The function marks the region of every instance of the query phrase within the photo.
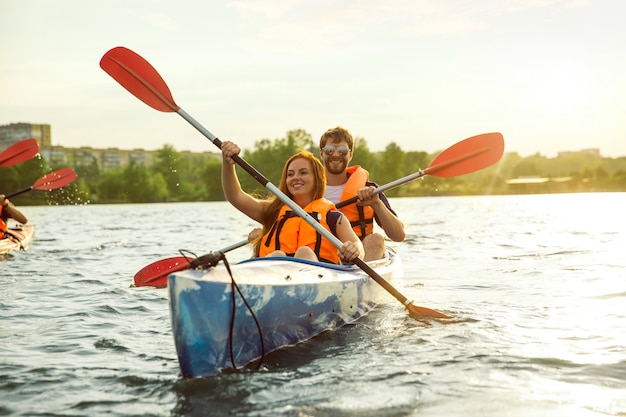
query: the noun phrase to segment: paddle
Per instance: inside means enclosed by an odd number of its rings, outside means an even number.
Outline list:
[[[15,143],[0,153],[0,167],[6,167],[15,165],[26,161],[37,155],[39,151],[39,145],[35,138],[29,138]]]
[[[220,149],[222,142],[176,104],[166,83],[154,68],[143,58],[134,52],[124,47],[116,47],[105,53],[100,62],[100,67],[132,94],[154,109],[165,112],[176,112]],[[234,155],[232,159],[261,184],[334,245],[339,249],[343,243],[281,191],[259,172],[238,155]],[[430,308],[416,306],[361,259],[357,258],[353,262],[405,306],[413,317],[427,316],[441,318],[449,318],[448,316]]]
[[[194,263],[199,264],[208,263],[217,256],[238,248],[244,246],[250,242],[246,239],[214,252],[195,258],[190,258],[183,256],[171,257],[160,260],[146,266],[136,273],[134,277],[134,282],[136,287],[145,286],[151,286],[159,288],[163,288],[167,286],[167,276],[172,273],[191,268]]]
[[[503,154],[504,150],[504,143],[503,136],[499,133],[486,133],[465,139],[451,146],[438,155],[431,163],[429,167],[379,187],[374,190],[372,194],[376,194],[418,178],[428,175],[440,177],[450,177],[468,174],[487,167],[499,161]],[[355,196],[349,199],[339,202],[335,207],[340,208],[356,202],[359,198]]]
[[[33,185],[20,191],[15,192],[5,196],[5,198],[11,198],[34,189],[37,190],[44,190],[48,191],[60,188],[73,182],[77,178],[77,174],[70,168],[63,168],[47,174],[35,181]]]

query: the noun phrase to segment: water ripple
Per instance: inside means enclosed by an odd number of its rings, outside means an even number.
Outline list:
[[[37,229],[32,249],[3,258],[0,284],[0,415],[33,416],[247,416],[266,417],[375,416],[516,416],[626,415],[624,312],[626,258],[622,256],[626,235],[619,227],[626,194],[593,195],[457,197],[395,199],[391,202],[406,224],[407,241],[393,245],[404,260],[406,276],[393,284],[417,304],[452,314],[453,320],[413,320],[394,298],[353,325],[322,334],[308,342],[268,354],[258,372],[251,367],[205,379],[181,380],[171,329],[167,290],[131,287],[134,274],[145,265],[165,257],[176,256],[180,247],[202,254],[243,239],[254,224],[225,203],[28,207],[29,217]],[[229,254],[230,263],[249,257],[250,251],[242,248]]]

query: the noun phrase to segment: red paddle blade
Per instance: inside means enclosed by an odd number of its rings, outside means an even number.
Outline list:
[[[42,190],[52,190],[60,188],[69,184],[73,182],[78,176],[75,171],[70,168],[63,168],[45,175],[37,180],[33,185],[31,189]]]
[[[29,138],[18,142],[12,145],[0,154],[0,167],[6,167],[18,164],[29,160],[38,154],[39,150],[39,146],[37,140],[33,138]]]
[[[429,167],[424,170],[424,174],[440,177],[451,177],[468,174],[485,168],[499,161],[503,155],[504,149],[504,140],[502,134],[498,133],[487,133],[468,138],[459,142],[445,150],[435,158]]]
[[[412,318],[417,319],[427,317],[440,318],[447,319],[452,318],[438,311],[425,307],[416,306],[411,303],[407,305],[407,309],[409,310],[409,314]]]
[[[152,65],[139,55],[132,51],[124,47],[116,47],[105,53],[100,62],[100,67],[132,94],[151,107],[162,112],[177,112],[180,107],[176,104],[168,87],[163,79]]]
[[[134,282],[136,287],[145,286],[150,286],[159,288],[163,288],[167,286],[167,276],[172,273],[190,268],[190,260],[182,256],[163,259],[146,266],[136,273],[134,277]]]

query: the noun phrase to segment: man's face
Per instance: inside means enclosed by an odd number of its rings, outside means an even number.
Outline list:
[[[346,140],[336,141],[329,140],[326,144],[325,147],[320,150],[320,155],[326,169],[330,174],[340,174],[345,171],[352,157],[352,152],[349,148]]]

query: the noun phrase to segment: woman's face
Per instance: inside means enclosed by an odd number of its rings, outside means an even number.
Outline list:
[[[313,195],[315,188],[315,180],[314,175],[308,160],[301,158],[297,158],[288,165],[286,179],[287,189],[297,202],[304,201],[305,205],[309,203]],[[307,198],[309,201],[305,201]]]

